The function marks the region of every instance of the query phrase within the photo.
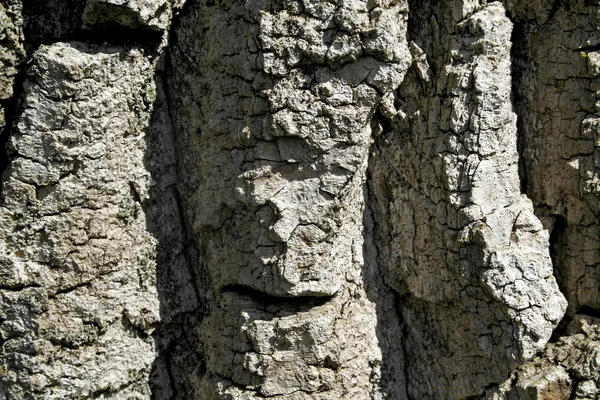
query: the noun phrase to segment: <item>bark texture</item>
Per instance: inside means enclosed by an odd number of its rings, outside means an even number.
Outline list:
[[[5,0],[0,6],[0,125],[7,153],[3,154],[0,217],[0,399],[474,399],[594,399],[600,396],[600,201],[600,129],[597,93],[600,88],[600,6],[596,1],[376,0],[103,0],[69,1]]]

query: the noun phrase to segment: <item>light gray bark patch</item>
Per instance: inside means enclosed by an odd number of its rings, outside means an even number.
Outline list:
[[[0,246],[2,279],[1,302],[2,365],[4,390],[10,398],[32,397],[59,399],[114,393],[149,396],[147,384],[150,367],[155,357],[155,345],[151,335],[160,319],[156,285],[155,240],[147,231],[143,203],[147,198],[151,178],[144,164],[145,138],[155,94],[152,66],[140,51],[73,43],[43,46],[34,54],[26,85],[23,108],[9,142],[15,155],[9,167],[3,189],[4,202],[0,212]]]
[[[205,373],[189,385],[199,385],[203,397],[280,398],[367,398],[384,395],[380,387],[382,354],[378,344],[377,308],[365,290],[363,243],[364,182],[368,151],[371,141],[372,116],[382,99],[399,85],[411,60],[405,39],[406,4],[347,2],[337,4],[326,2],[261,2],[242,4],[226,2],[210,5],[191,1],[175,32],[169,74],[171,109],[181,109],[174,117],[180,154],[188,154],[180,166],[180,189],[203,267],[209,274],[214,295],[211,312],[198,330],[207,363]],[[298,300],[305,306],[295,311],[287,308]]]

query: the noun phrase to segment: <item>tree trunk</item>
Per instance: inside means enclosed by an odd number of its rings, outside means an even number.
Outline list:
[[[0,128],[2,132],[0,228],[0,399],[295,399],[594,399],[600,396],[600,137],[600,5],[599,1],[373,0],[85,0],[4,0],[0,5]]]

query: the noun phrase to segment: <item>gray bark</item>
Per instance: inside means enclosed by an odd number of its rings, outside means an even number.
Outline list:
[[[597,97],[600,68],[600,5],[593,1],[379,0],[186,0],[146,0],[28,1],[8,0],[0,4],[0,126],[6,146],[0,208],[0,399],[582,399],[600,397],[599,193],[600,131]]]

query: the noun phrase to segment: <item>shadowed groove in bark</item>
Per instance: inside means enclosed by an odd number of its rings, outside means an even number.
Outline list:
[[[82,0],[25,0],[23,3],[25,43],[28,54],[33,53],[42,44],[50,44],[60,41],[66,41],[73,40],[75,36],[81,30],[83,12],[86,2]]]
[[[157,240],[157,287],[160,304],[161,323],[153,334],[157,349],[157,355],[152,367],[149,384],[152,392],[152,398],[158,400],[194,398],[187,384],[190,374],[202,373],[204,362],[203,356],[199,351],[195,329],[208,312],[206,275],[196,263],[198,257],[190,231],[189,222],[185,217],[179,191],[176,185],[179,179],[178,161],[181,157],[181,149],[176,149],[172,123],[172,111],[169,107],[168,91],[164,90],[165,78],[162,71],[158,71],[156,75],[157,99],[155,114],[147,135],[149,145],[145,155],[146,164],[149,171],[158,182],[150,192],[150,197],[145,206],[148,217],[147,227]],[[159,181],[163,177],[169,183],[165,188]],[[167,51],[159,57],[169,57]]]
[[[521,84],[524,69],[528,68],[532,60],[528,56],[527,48],[526,23],[522,22],[517,22],[513,20],[514,25],[511,40],[512,44],[511,51],[511,60],[512,66],[511,70],[512,78],[512,100],[517,117],[517,150],[519,154],[519,175],[521,186],[521,192],[527,194],[528,177],[524,155],[525,139],[523,117],[522,113],[526,112],[525,107],[521,105],[526,103],[526,94],[522,93]]]
[[[83,0],[25,0],[23,6],[25,19],[24,30],[26,50],[29,56],[43,44],[51,44],[57,42],[79,41],[89,43],[94,43],[99,45],[106,44],[125,47],[140,47],[155,53],[162,37],[163,32],[148,28],[142,25],[134,26],[128,26],[114,22],[109,18],[87,29],[82,28],[84,10],[87,2]],[[104,14],[109,15],[115,12],[115,5],[104,5]],[[134,13],[126,7],[116,7],[122,12]]]
[[[234,284],[232,285],[228,285],[221,288],[221,293],[225,293],[229,292],[234,293],[252,298],[256,303],[264,305],[277,304],[285,308],[289,307],[298,309],[300,313],[303,308],[309,309],[309,308],[321,306],[331,300],[333,296],[328,295],[312,296],[296,296],[292,297],[276,296],[262,292],[244,285]]]
[[[0,205],[3,185],[2,178],[4,172],[9,163],[9,156],[7,146],[11,129],[16,115],[18,101],[23,90],[24,74],[24,64],[26,60],[23,39],[23,5],[21,0],[7,0],[0,5],[0,18],[2,22],[0,29],[0,64],[2,68],[0,72]]]
[[[523,192],[533,200],[536,214],[550,232],[550,250],[554,267],[554,274],[561,289],[569,301],[568,320],[582,306],[598,307],[600,297],[591,286],[597,286],[598,251],[596,246],[584,244],[592,237],[598,234],[598,217],[590,210],[598,207],[593,186],[586,182],[595,174],[589,170],[595,147],[581,145],[590,139],[597,116],[592,105],[595,98],[594,87],[597,79],[593,59],[587,56],[597,54],[597,39],[589,25],[593,24],[596,5],[586,2],[565,2],[548,0],[529,7],[517,3],[511,11],[511,17],[515,24],[512,40],[512,54],[513,102],[518,118],[518,131],[519,169]],[[566,26],[578,26],[582,36],[576,40],[562,33]],[[551,67],[557,65],[562,66],[556,74],[548,73]],[[581,13],[579,19],[573,16],[577,11]]]
[[[23,85],[25,78],[25,73],[22,66],[20,72],[16,78],[13,87],[13,95],[11,99],[1,102],[0,106],[4,109],[6,125],[0,130],[0,195],[1,197],[3,184],[2,176],[10,161],[10,156],[8,153],[7,145],[10,137],[10,133],[17,113],[19,99],[23,92]]]
[[[416,45],[420,47],[428,58],[428,61],[433,69],[432,61],[429,57],[433,54],[433,40],[432,29],[433,9],[440,6],[437,3],[438,0],[408,0],[409,11],[407,25],[407,41],[413,41]]]
[[[534,131],[536,128],[532,122],[539,118],[534,103],[540,100],[535,98],[535,88],[540,91],[543,84],[536,81],[535,71],[539,66],[539,60],[534,59],[531,52],[531,33],[543,28],[544,24],[534,19],[528,19],[523,15],[516,15],[509,13],[514,25],[512,37],[511,59],[512,87],[512,100],[515,112],[518,116],[517,124],[519,163],[519,174],[522,192],[532,198],[535,203],[536,188],[530,183],[539,181],[539,176],[531,176],[530,166],[536,163],[537,143],[540,143]],[[535,210],[536,215],[544,221],[545,227],[550,231],[549,242],[549,248],[553,266],[553,274],[562,293],[570,299],[568,283],[569,278],[568,251],[569,242],[568,238],[570,227],[564,214],[555,213],[552,208],[544,204],[535,204]],[[567,334],[567,327],[572,320],[573,314],[567,313],[553,332],[550,342],[555,343],[563,336]],[[544,22],[551,21],[561,9],[567,10],[569,4],[559,1],[555,1],[550,5]]]
[[[387,261],[381,254],[381,240],[387,240],[384,232],[378,225],[385,222],[376,220],[373,208],[375,198],[372,192],[373,188],[372,182],[374,178],[372,174],[378,172],[368,169],[365,185],[365,201],[366,205],[364,215],[365,237],[364,248],[365,255],[364,280],[368,295],[372,298],[377,307],[377,335],[382,352],[381,371],[381,386],[382,392],[387,394],[390,399],[409,399],[409,381],[408,376],[410,360],[406,356],[406,325],[404,324],[400,308],[402,303],[402,299],[399,293],[393,289],[386,283],[388,279],[386,273]],[[384,135],[391,132],[390,121],[377,112],[371,123],[372,125],[387,126],[378,135]],[[380,155],[377,138],[375,138],[369,153],[369,162]],[[379,195],[384,197],[390,193],[385,190],[385,194],[380,192]]]
[[[554,275],[560,288],[563,293],[566,293],[566,289],[564,286],[564,266],[565,262],[564,257],[564,253],[566,250],[568,230],[568,226],[565,218],[560,215],[553,216],[554,222],[550,234],[549,243]],[[550,342],[555,343],[558,339],[566,334],[568,325],[572,321],[572,317],[566,314],[554,331]]]

